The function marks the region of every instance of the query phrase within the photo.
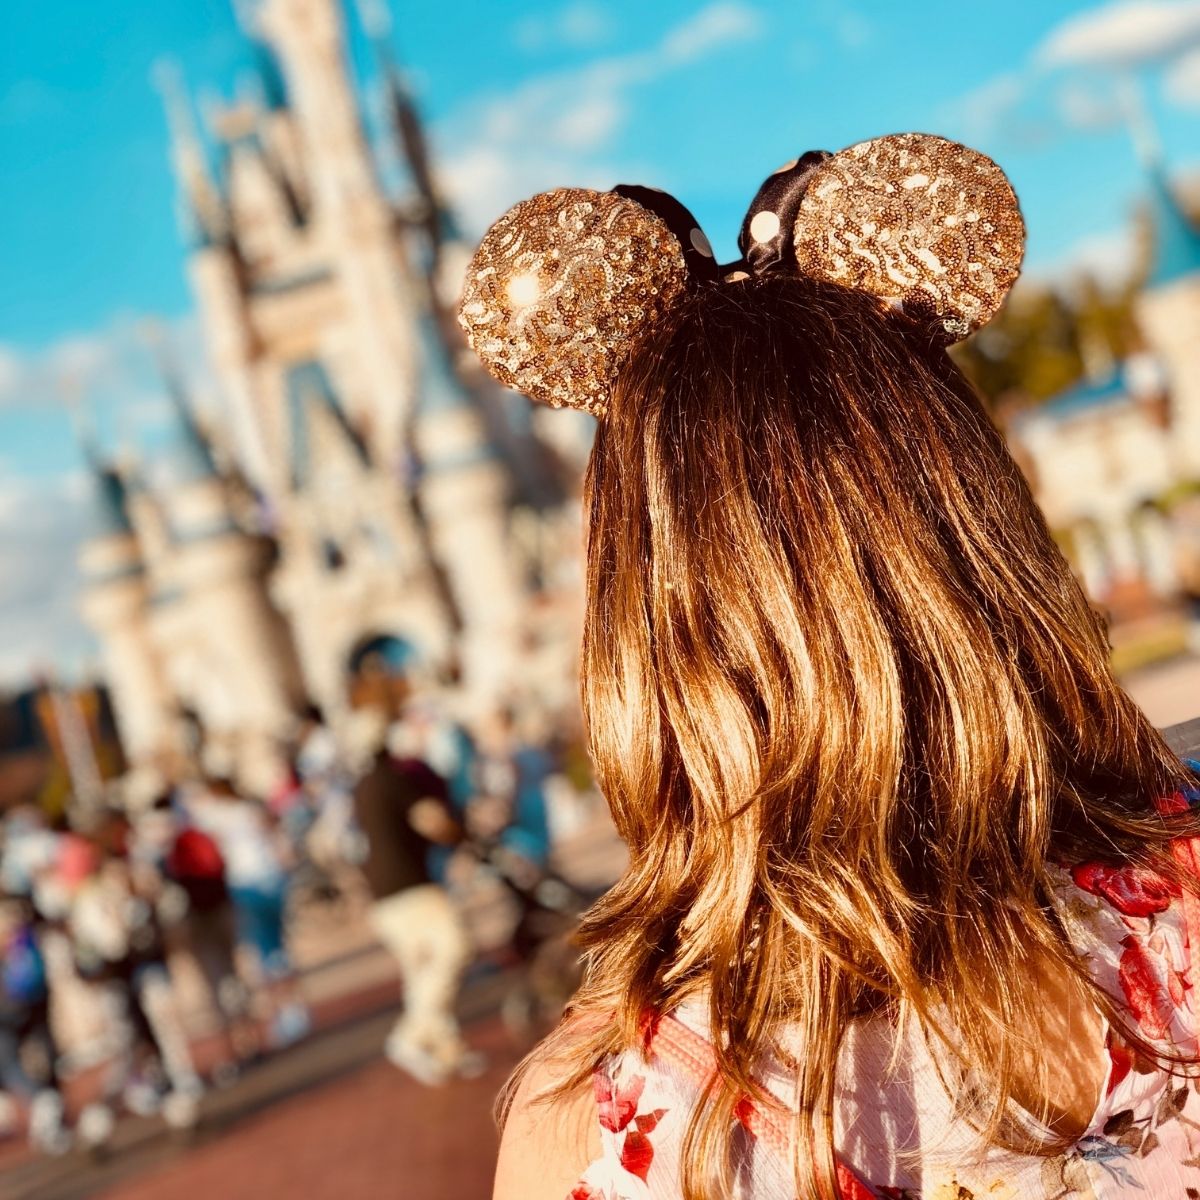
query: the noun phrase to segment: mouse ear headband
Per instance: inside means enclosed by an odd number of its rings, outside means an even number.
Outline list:
[[[761,186],[741,227],[738,262],[718,267],[708,241],[689,211],[667,193],[626,184],[606,193],[570,187],[543,192],[514,206],[489,229],[469,264],[458,319],[485,368],[501,383],[553,407],[570,406],[603,416],[615,378],[642,337],[688,289],[706,284],[734,285],[776,274],[797,273],[871,294],[929,329],[945,344],[960,340],[993,318],[1019,273],[1026,234],[1017,199],[1005,175],[991,159],[964,146],[929,134],[896,134],[860,143],[838,153],[810,152],[774,173]]]

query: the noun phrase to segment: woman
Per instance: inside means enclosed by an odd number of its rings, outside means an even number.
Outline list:
[[[1195,781],[1111,676],[1104,628],[1070,573],[1001,437],[943,348],[993,315],[1019,270],[1024,228],[1008,181],[983,155],[928,135],[897,135],[792,163],[764,183],[741,229],[742,262],[716,268],[703,236],[678,201],[643,188],[547,193],[516,207],[492,228],[469,269],[461,316],[475,349],[496,377],[553,404],[573,404],[601,415],[589,469],[588,596],[582,667],[584,704],[597,776],[631,856],[627,873],[584,919],[589,972],[571,1015],[514,1078],[496,1182],[498,1200],[742,1197],[916,1200],[1200,1195],[1195,992],[1187,929],[1195,910],[1186,791]]]

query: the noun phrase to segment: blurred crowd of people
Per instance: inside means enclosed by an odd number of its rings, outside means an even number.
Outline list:
[[[476,952],[459,903],[463,881],[485,872],[510,895],[514,915],[507,962],[523,967],[505,1007],[512,1028],[531,1033],[540,1016],[552,1017],[569,996],[578,966],[566,936],[588,898],[551,869],[551,826],[546,793],[570,778],[586,789],[582,755],[561,732],[524,730],[515,712],[498,711],[468,728],[428,703],[409,702],[396,720],[377,707],[358,709],[334,731],[315,707],[304,713],[285,751],[279,783],[269,797],[246,796],[220,756],[203,749],[149,779],[145,772],[114,782],[102,802],[76,803],[57,821],[33,806],[8,811],[0,822],[0,1086],[3,1123],[46,1153],[107,1144],[120,1113],[159,1114],[174,1128],[195,1125],[205,1089],[230,1085],[252,1062],[306,1038],[313,1016],[290,949],[301,913],[321,904],[349,906],[397,962],[404,1004],[383,1050],[390,1061],[426,1085],[477,1074],[486,1065],[464,1040],[455,1015],[459,986]],[[94,1027],[86,1048],[59,1051],[65,1010],[83,1004]],[[70,1114],[63,1087],[64,1065],[98,1079]],[[199,1017],[180,995],[180,960],[188,960],[205,1002]],[[197,1053],[196,1027],[207,1029],[204,1054]]]

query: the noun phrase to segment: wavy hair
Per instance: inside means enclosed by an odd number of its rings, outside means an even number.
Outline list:
[[[572,1087],[607,1053],[640,1045],[647,1013],[668,1011],[686,997],[707,996],[718,1076],[693,1115],[684,1148],[683,1195],[698,1200],[728,1191],[734,1106],[784,1026],[798,1046],[796,1168],[799,1195],[835,1197],[833,1122],[836,1061],[849,1022],[870,1012],[912,1017],[939,1039],[954,1077],[985,1080],[980,1136],[1004,1137],[1022,1028],[1035,1016],[1029,965],[1046,959],[1076,976],[1115,1023],[1123,1019],[1076,962],[1051,903],[1054,863],[1140,861],[1169,872],[1169,827],[1153,803],[1191,778],[1110,672],[1105,626],[1075,581],[1003,440],[968,383],[941,350],[923,344],[869,298],[801,278],[706,288],[678,306],[625,372],[596,438],[588,473],[588,590],[581,687],[596,776],[631,855],[626,873],[582,922],[589,969],[574,1014],[537,1053],[565,1056]]]

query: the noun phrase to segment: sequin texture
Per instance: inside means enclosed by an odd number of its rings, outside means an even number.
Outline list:
[[[792,237],[800,271],[845,286],[864,290],[903,307],[908,315],[933,322],[948,341],[957,341],[982,326],[998,311],[1021,266],[1025,230],[1017,199],[1001,169],[983,154],[933,135],[897,134],[861,143],[836,154],[817,169],[803,197]]]
[[[687,272],[682,247],[661,218],[634,201],[609,192],[564,188],[542,193],[514,206],[491,227],[470,261],[458,318],[482,364],[500,382],[552,407],[575,407],[602,416],[616,375],[641,336],[668,310],[686,287]]]

